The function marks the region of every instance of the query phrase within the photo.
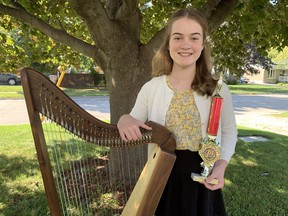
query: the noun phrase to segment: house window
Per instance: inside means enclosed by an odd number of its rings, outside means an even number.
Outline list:
[[[268,78],[275,78],[275,71],[273,70],[269,70],[268,73]]]

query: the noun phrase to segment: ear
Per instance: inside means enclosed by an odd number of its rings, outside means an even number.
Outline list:
[[[201,50],[203,50],[205,47],[205,42],[203,42]]]
[[[209,43],[207,39],[206,38],[203,42],[202,46],[202,50],[204,50],[205,46],[208,46],[209,48],[209,44],[207,43]]]

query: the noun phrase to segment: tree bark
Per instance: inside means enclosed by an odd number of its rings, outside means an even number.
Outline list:
[[[225,20],[233,11],[236,8],[240,1],[238,0],[208,0],[200,9],[200,10],[207,18],[208,19],[210,32],[212,32],[220,26]]]

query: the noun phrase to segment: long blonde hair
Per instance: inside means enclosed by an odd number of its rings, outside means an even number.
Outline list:
[[[196,74],[191,86],[192,89],[203,95],[207,94],[207,95],[211,96],[215,89],[217,84],[217,80],[214,80],[211,75],[212,63],[209,46],[207,41],[208,31],[208,24],[205,16],[198,11],[190,8],[186,9],[181,9],[174,13],[167,24],[166,31],[163,41],[161,45],[157,51],[152,61],[152,76],[170,75],[172,68],[173,64],[173,60],[170,56],[168,49],[172,26],[175,21],[181,18],[186,17],[194,20],[202,26],[203,34],[204,48],[200,56],[196,62]]]

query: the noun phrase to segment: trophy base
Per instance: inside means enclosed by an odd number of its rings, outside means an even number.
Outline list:
[[[201,182],[205,181],[206,177],[200,175],[196,173],[191,173],[191,177],[193,180],[194,181]],[[209,184],[213,184],[214,185],[218,184],[219,180],[218,182],[218,179],[213,179],[213,180],[209,182]]]

